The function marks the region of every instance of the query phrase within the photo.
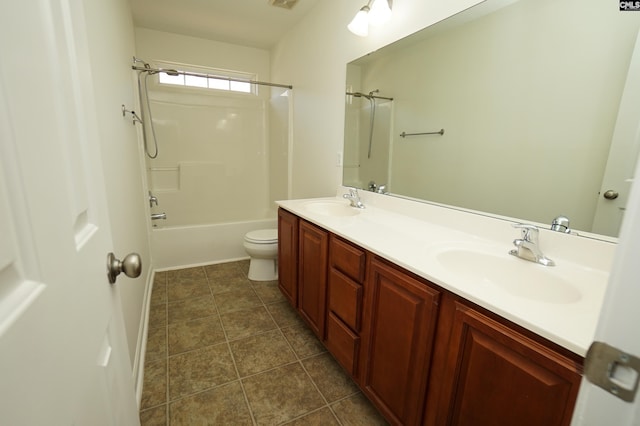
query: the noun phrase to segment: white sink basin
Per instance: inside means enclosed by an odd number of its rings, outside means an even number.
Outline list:
[[[336,200],[325,200],[321,201],[313,201],[305,204],[304,208],[310,212],[327,216],[342,217],[346,217],[358,215],[361,210],[355,207],[351,207],[348,201]]]
[[[574,280],[587,272],[560,262],[558,266],[544,266],[509,255],[506,249],[504,254],[496,252],[494,248],[490,251],[484,251],[479,248],[447,248],[436,255],[436,261],[452,275],[467,280],[475,280],[478,285],[487,285],[501,290],[516,297],[548,303],[561,304],[568,304],[580,301],[583,296],[581,290],[568,279]]]

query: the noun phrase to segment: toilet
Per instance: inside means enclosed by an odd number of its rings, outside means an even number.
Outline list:
[[[262,229],[248,232],[244,238],[244,247],[246,251],[250,256],[250,265],[248,275],[248,279],[256,281],[270,281],[277,280],[277,258],[278,236],[277,229]]]

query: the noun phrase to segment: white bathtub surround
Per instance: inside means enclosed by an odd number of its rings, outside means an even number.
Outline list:
[[[341,196],[349,190],[340,186],[336,198],[292,200],[277,202],[280,206],[397,264],[452,292],[494,312],[584,357],[593,338],[606,287],[616,242],[586,238],[540,229],[540,246],[544,254],[556,262],[556,266],[547,267],[508,255],[515,239],[520,237],[520,231],[512,227],[513,220],[485,216],[420,202],[361,191],[360,196],[366,208],[351,216],[327,214],[327,210],[309,208],[315,202],[322,200],[348,204]]]
[[[271,218],[260,219],[249,221],[167,228],[154,228],[151,232],[151,244],[155,270],[173,269],[181,267],[209,264],[249,258],[243,246],[244,237],[247,232],[260,229],[273,228],[278,227],[274,212]]]

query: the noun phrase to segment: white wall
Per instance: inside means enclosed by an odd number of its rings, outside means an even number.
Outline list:
[[[384,27],[371,29],[368,38],[361,38],[350,33],[346,27],[357,11],[366,2],[359,0],[322,0],[301,23],[288,33],[273,50],[271,62],[271,76],[274,81],[286,81],[294,86],[295,97],[294,104],[292,197],[298,198],[333,195],[342,178],[342,168],[337,166],[337,156],[343,149],[346,63],[376,49],[479,2],[475,0],[440,0],[428,2],[420,0],[403,0],[394,2],[392,19]]]
[[[122,118],[121,107],[122,103],[130,109],[134,106],[134,88],[130,66],[134,50],[133,26],[128,0],[114,0],[106,2],[85,2],[85,11],[89,25],[88,31],[92,73],[97,110],[96,114],[100,128],[101,148],[115,253],[120,260],[130,252],[139,252],[143,261],[143,272],[137,280],[124,277],[118,280],[117,289],[121,299],[131,362],[137,366],[135,359],[139,355],[142,331],[143,307],[146,288],[152,273],[147,221],[148,209],[144,207],[147,202],[143,185],[141,154],[135,129],[129,118]]]

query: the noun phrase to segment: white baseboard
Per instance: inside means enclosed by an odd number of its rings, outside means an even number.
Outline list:
[[[138,408],[140,408],[144,381],[144,375],[145,359],[148,330],[148,324],[150,308],[151,295],[153,290],[153,285],[156,271],[154,269],[149,276],[146,284],[146,288],[141,311],[141,318],[136,347],[136,351],[133,368],[133,380]]]

